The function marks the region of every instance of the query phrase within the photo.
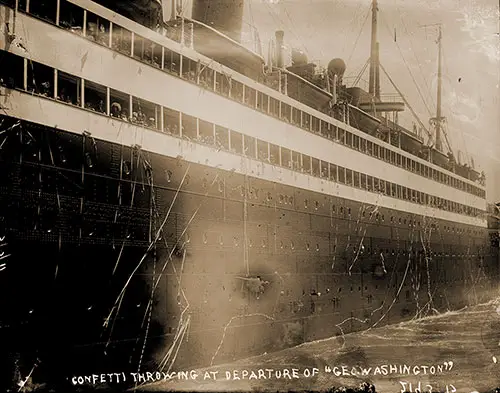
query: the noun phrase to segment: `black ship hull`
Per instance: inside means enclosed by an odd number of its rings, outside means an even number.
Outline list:
[[[100,141],[89,134],[76,135],[3,116],[4,132],[0,154],[1,237],[5,268],[0,274],[1,338],[11,379],[16,371],[25,377],[35,363],[43,375],[68,384],[72,375],[109,372],[183,369],[224,362],[332,336],[457,308],[485,300],[498,288],[498,249],[491,246],[487,229],[425,217],[334,197],[184,161],[181,157],[165,157],[132,147]]]

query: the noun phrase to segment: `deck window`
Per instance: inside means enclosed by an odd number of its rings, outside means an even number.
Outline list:
[[[129,56],[131,55],[131,51],[132,33],[128,30],[118,25],[114,24],[112,30],[112,48],[117,51]]]
[[[179,129],[180,120],[180,116],[179,112],[168,108],[163,108],[163,120],[164,132],[175,135],[179,136],[180,134]]]
[[[432,169],[433,175],[433,180],[438,181],[439,181],[439,173],[436,169]]]
[[[204,88],[209,90],[213,90],[214,88],[214,70],[208,67],[208,66],[204,64],[200,64],[200,71],[199,84]]]
[[[224,128],[220,126],[216,125],[215,128],[216,145],[217,147],[225,150],[229,150],[229,132],[227,128]]]
[[[109,46],[109,42],[110,22],[107,20],[87,11],[87,17],[86,38],[92,41],[94,41],[102,45]],[[32,3],[30,2],[30,8]]]
[[[329,174],[328,169],[329,171],[329,165],[328,163],[324,161],[320,161],[320,171],[321,175],[320,176],[325,179],[327,179],[329,178]]]
[[[320,119],[314,116],[312,116],[312,126],[311,130],[316,133],[319,133],[320,129]]]
[[[182,114],[182,137],[189,140],[193,140],[197,139],[197,130],[198,126],[197,124],[197,120],[195,117],[184,114]]]
[[[153,64],[153,46],[154,48],[153,42],[147,39],[143,38],[143,54],[142,61],[148,64]]]
[[[129,111],[130,100],[130,96],[124,93],[111,89],[110,90],[110,115],[113,117],[118,118],[125,121],[129,121],[130,116]]]
[[[286,122],[288,123],[291,122],[291,107],[289,104],[283,103],[282,102],[281,109],[281,119]]]
[[[182,76],[183,78],[192,82],[196,82],[197,68],[197,63],[193,60],[184,56],[182,60]]]
[[[301,122],[301,112],[299,109],[292,107],[292,123],[295,125],[300,126]]]
[[[215,141],[214,136],[214,126],[213,124],[206,121],[200,119],[199,122],[199,129],[198,140],[204,144],[213,145]]]
[[[301,165],[301,155],[299,152],[293,151],[292,152],[292,160],[293,170],[300,171]]]
[[[320,176],[320,166],[319,159],[313,157],[311,161],[312,171],[312,175],[318,177]]]
[[[372,156],[373,156],[373,142],[369,141],[367,141],[367,153]]]
[[[27,85],[28,91],[48,97],[54,97],[53,84],[54,86],[54,69],[45,65],[29,60],[28,59],[28,64]]]
[[[22,57],[18,56],[6,51],[0,50],[0,84],[8,88],[13,89],[15,88],[24,89],[24,61]],[[28,65],[29,68],[29,62]]]
[[[380,192],[381,192],[385,195],[387,195],[386,182],[384,180],[380,179],[379,186],[380,184]]]
[[[286,168],[293,168],[292,163],[291,155],[291,151],[288,149],[283,147],[282,146],[280,150],[281,162],[281,166],[285,167]]]
[[[346,180],[345,169],[344,167],[338,166],[338,182],[344,184],[345,184]]]
[[[164,62],[163,67],[164,71],[171,73],[175,75],[179,75],[180,69],[180,55],[177,53],[166,48],[164,48]]]
[[[321,121],[320,128],[320,134],[325,137],[330,138],[331,128],[331,127],[330,123],[323,121]]]
[[[397,188],[396,184],[392,183],[390,183],[390,195],[395,198],[397,198]]]
[[[361,152],[365,153],[366,155],[367,151],[367,140],[363,138],[361,138],[360,148]]]
[[[425,194],[422,192],[418,192],[418,200],[420,204],[425,204]]]
[[[218,93],[228,97],[230,92],[230,88],[231,80],[229,76],[222,72],[217,72],[216,77],[216,90]]]
[[[329,167],[329,179],[332,181],[337,181],[337,167],[335,164],[331,164],[330,162]]]
[[[57,99],[61,101],[69,104],[76,105],[80,106],[81,101],[81,79],[72,75],[65,73],[61,71],[58,71],[57,95]]]
[[[302,115],[302,128],[309,131],[311,127],[311,116],[309,113],[303,112]]]
[[[258,159],[262,161],[269,161],[268,143],[264,141],[260,140],[257,140],[257,147],[258,155]]]
[[[353,183],[354,187],[360,187],[360,173],[355,171],[353,173]]]
[[[230,150],[235,153],[240,154],[244,153],[243,152],[243,136],[241,133],[231,130],[230,133]]]
[[[144,38],[138,34],[134,33],[134,42],[133,53],[133,57],[141,61],[143,60],[144,50]]]
[[[308,174],[311,174],[311,157],[303,154],[302,157],[302,162],[301,171]]]
[[[397,189],[396,188],[397,193],[396,198],[401,199],[403,199],[403,193],[402,186],[398,185],[397,186],[396,185]]]
[[[353,135],[353,148],[357,150],[359,150],[360,143],[360,139],[359,136],[355,135]]]
[[[256,106],[256,90],[253,88],[246,86],[245,87],[245,104],[253,108],[257,107]]]
[[[269,114],[271,114],[273,116],[278,118],[279,116],[279,112],[280,102],[276,99],[272,97],[269,97]]]
[[[361,173],[360,178],[360,186],[362,189],[366,189],[367,185],[367,175],[363,173]]]
[[[74,33],[81,35],[83,34],[84,10],[78,6],[66,0],[61,0],[60,4],[60,8],[59,25],[60,26]]]
[[[368,191],[372,191],[373,189],[373,177],[371,176],[367,176],[367,189]]]
[[[159,129],[159,125],[160,107],[153,103],[139,98],[133,97],[132,106],[132,122],[141,126],[150,128]]]
[[[247,135],[244,135],[244,153],[247,157],[256,158],[256,139]]]
[[[243,85],[241,82],[234,80],[232,82],[231,97],[237,101],[239,102],[243,102]]]
[[[403,199],[405,200],[409,200],[409,192],[408,188],[403,186],[402,188],[403,190]]]
[[[29,6],[29,13],[33,16],[48,22],[54,24],[56,23],[57,1],[55,0],[31,0]]]
[[[275,165],[279,165],[280,163],[280,149],[278,145],[272,144],[270,142],[269,147],[269,160],[271,164]]]
[[[107,113],[106,107],[107,95],[107,90],[105,86],[92,82],[85,80],[84,83],[85,88],[84,95],[85,100],[84,107],[90,110],[101,113]]]
[[[151,64],[155,67],[157,68],[161,68],[162,64],[162,46],[152,42],[151,46],[152,56],[152,60]]]
[[[265,113],[269,112],[268,111],[268,106],[269,98],[265,93],[259,92],[258,91],[257,100],[257,109]]]

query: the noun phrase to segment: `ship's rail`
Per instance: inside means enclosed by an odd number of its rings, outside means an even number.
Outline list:
[[[24,10],[47,22],[58,25],[102,45],[154,67],[197,84],[203,88],[217,93],[305,130],[338,142],[358,151],[462,191],[485,198],[485,190],[472,181],[463,178],[451,173],[442,172],[439,166],[408,154],[388,143],[380,140],[310,108],[286,96],[286,73],[278,72],[277,83],[269,83],[273,88],[269,88],[214,62],[179,44],[104,8],[88,0],[59,0],[53,17],[48,17],[46,12],[36,12],[26,4]],[[345,138],[336,139],[331,130],[342,128]],[[375,146],[375,155],[364,147],[371,144]],[[87,5],[90,11],[76,4]]]

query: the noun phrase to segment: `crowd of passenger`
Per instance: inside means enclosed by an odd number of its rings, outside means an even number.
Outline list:
[[[131,116],[128,115],[128,111],[121,106],[118,102],[112,102],[110,109],[110,115],[115,118],[116,118],[138,125],[150,128],[156,128],[156,119],[153,117],[148,117],[146,113],[143,112],[141,108],[138,108],[137,111],[133,111]]]

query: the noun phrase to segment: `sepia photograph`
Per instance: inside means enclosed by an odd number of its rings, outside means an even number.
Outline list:
[[[0,392],[316,392],[339,393],[500,393],[500,2],[496,0],[0,0]]]

